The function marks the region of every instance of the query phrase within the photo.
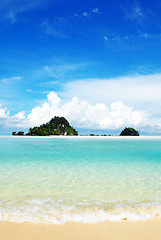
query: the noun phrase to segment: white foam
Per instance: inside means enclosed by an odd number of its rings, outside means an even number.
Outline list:
[[[104,207],[105,208],[93,208],[86,206],[82,207],[81,205],[79,209],[79,207],[74,205],[70,205],[68,206],[57,203],[52,200],[47,199],[45,200],[34,199],[32,200],[28,200],[24,201],[24,205],[21,205],[15,202],[11,202],[7,204],[1,202],[0,207],[0,221],[6,221],[6,220],[19,223],[22,222],[49,224],[53,223],[56,224],[63,224],[69,222],[97,223],[104,222],[108,220],[113,221],[121,221],[126,219],[130,221],[145,220],[156,217],[157,216],[161,216],[161,204],[157,203],[158,202],[150,203],[137,204],[132,207],[128,205],[123,207],[121,204],[116,206],[116,208],[108,210]]]

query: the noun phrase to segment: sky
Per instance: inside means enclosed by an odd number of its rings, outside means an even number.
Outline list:
[[[64,0],[7,0],[0,2],[0,127],[0,134],[9,134],[15,130],[27,131],[31,127],[47,122],[54,116],[64,116],[81,134],[90,133],[119,134],[124,127],[134,127],[143,135],[161,135],[161,2],[157,0],[142,0],[138,1],[132,0],[88,0],[84,1]]]

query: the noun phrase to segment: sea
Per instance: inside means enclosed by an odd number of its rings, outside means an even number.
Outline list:
[[[107,221],[129,221],[144,220],[161,216],[161,138],[155,137],[151,138],[133,137],[68,137],[61,138],[57,137],[53,138],[49,137],[36,137],[0,136],[0,221],[25,222],[43,224],[64,224],[68,222],[72,222],[95,223]]]

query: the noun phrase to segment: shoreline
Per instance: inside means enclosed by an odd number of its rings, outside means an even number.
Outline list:
[[[104,239],[117,240],[160,240],[161,232],[161,218],[152,219],[143,221],[133,221],[112,222],[108,221],[103,223],[92,224],[82,223],[68,222],[70,223],[60,225],[52,224],[47,225],[43,224],[19,223],[14,223],[6,221],[0,221],[0,239],[7,240],[33,240],[37,239],[42,240],[76,240],[106,240]]]
[[[75,135],[71,136],[54,135],[46,136],[20,136],[4,135],[0,135],[0,138],[43,138],[41,139],[49,138],[60,139],[58,138],[63,139],[82,139],[84,138],[89,139],[87,138],[92,139],[161,139],[161,136],[116,136],[118,135],[114,136],[73,136]]]

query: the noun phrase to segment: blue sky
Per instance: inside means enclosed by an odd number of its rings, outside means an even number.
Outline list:
[[[80,129],[80,133],[87,132],[96,129],[106,133],[111,132],[118,132],[127,125],[135,127],[145,134],[160,134],[161,130],[161,89],[161,6],[160,0],[133,1],[105,0],[94,1],[34,0],[10,0],[0,3],[0,103],[0,133],[8,133],[15,129],[27,129],[35,124],[39,125],[44,121],[48,121],[52,115],[65,115],[74,126]],[[58,99],[62,99],[56,108],[55,104]],[[49,105],[46,109],[43,104]],[[99,113],[102,120],[98,119]],[[70,110],[73,105],[73,112]],[[32,113],[36,111],[36,116]]]

